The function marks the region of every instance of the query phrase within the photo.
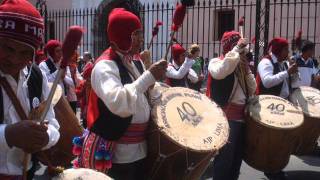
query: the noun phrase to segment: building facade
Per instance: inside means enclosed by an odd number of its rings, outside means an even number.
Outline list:
[[[256,5],[257,1],[251,0],[228,1],[224,0],[196,0],[196,6],[189,9],[183,25],[177,34],[177,39],[186,47],[193,43],[198,43],[201,47],[203,57],[211,58],[216,54],[221,52],[220,39],[224,31],[239,30],[237,22],[240,17],[245,16],[244,37],[254,40],[256,28]],[[64,33],[69,25],[80,24],[86,28],[86,35],[81,52],[87,50],[97,52],[94,54],[99,54],[102,50],[96,51],[98,45],[104,48],[108,45],[104,30],[106,26],[108,13],[115,7],[127,7],[126,2],[135,2],[127,0],[46,0],[49,15],[47,28],[51,38],[63,39]],[[269,40],[275,37],[284,37],[291,41],[296,35],[299,30],[302,30],[302,38],[316,42],[316,56],[320,57],[320,25],[316,23],[320,21],[320,3],[316,0],[305,1],[297,0],[288,0],[288,2],[271,0],[270,3],[269,31],[268,32]],[[162,57],[168,44],[168,40],[170,35],[172,17],[177,0],[135,0],[141,7],[136,14],[139,14],[144,24],[146,47],[151,38],[152,28],[157,20],[163,21],[163,25],[160,29],[159,34],[154,40],[154,44],[152,48],[153,59],[156,60]],[[75,13],[71,16],[68,15],[68,10],[73,11],[69,14]],[[88,10],[87,14],[80,10]],[[90,14],[91,9],[97,10]],[[31,1],[36,4],[36,0]]]

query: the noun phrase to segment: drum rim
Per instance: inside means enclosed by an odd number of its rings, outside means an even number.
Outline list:
[[[256,122],[265,127],[268,127],[274,130],[293,130],[298,128],[303,124],[305,120],[304,116],[303,115],[303,119],[298,125],[295,126],[297,127],[283,127],[273,126],[269,124],[264,123],[260,120],[258,120],[252,117],[251,114],[253,112],[249,111],[249,108],[251,105],[250,101],[246,106],[245,109],[245,115]],[[259,96],[255,96],[252,100],[253,100],[262,96],[267,96],[278,97],[279,99],[279,96],[269,95],[257,95]],[[302,109],[298,106],[296,106],[291,102],[285,99],[283,100],[285,100],[290,104],[294,105],[293,106],[298,108],[302,113],[302,116],[303,114],[303,113]]]
[[[209,98],[205,95],[201,93],[198,94],[200,94],[209,100],[213,105],[217,106],[219,110],[225,119],[228,126],[225,131],[226,132],[225,140],[221,140],[220,142],[222,143],[219,143],[220,147],[217,145],[214,146],[214,149],[209,150],[201,150],[188,147],[184,146],[184,145],[179,143],[173,138],[166,133],[165,132],[167,131],[161,130],[165,128],[159,128],[158,124],[156,122],[160,119],[155,116],[155,115],[157,111],[157,107],[159,106],[159,103],[154,104],[152,110],[151,117],[152,115],[152,120],[155,125],[156,129],[160,132],[162,132],[161,134],[168,138],[169,139],[175,144],[180,147],[193,152],[197,152],[202,153],[206,152],[208,153],[212,152],[213,153],[217,152],[228,142],[228,138],[230,134],[230,129],[228,121],[223,111],[220,107],[218,107],[216,103]],[[163,90],[163,92],[165,92],[172,89],[186,89],[189,91],[195,91],[188,88],[180,87],[170,87],[168,88]]]

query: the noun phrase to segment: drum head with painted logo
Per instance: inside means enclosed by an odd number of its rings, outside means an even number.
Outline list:
[[[175,143],[187,149],[198,152],[215,151],[221,148],[227,141],[229,133],[229,126],[226,118],[223,112],[216,104],[203,94],[186,88],[174,87],[176,88],[170,88],[163,90],[162,95],[153,108],[153,119],[161,132],[171,139]]]
[[[250,101],[246,109],[246,113],[254,120],[263,125],[276,129],[291,129],[299,127],[303,122],[304,118],[303,113],[300,107],[294,105],[290,102],[282,98],[277,96],[267,95],[261,95],[257,96]]]
[[[295,104],[298,105],[300,105],[303,111],[307,116],[316,118],[320,118],[320,91],[317,89],[310,87],[303,86],[295,90],[290,97],[290,101]]]

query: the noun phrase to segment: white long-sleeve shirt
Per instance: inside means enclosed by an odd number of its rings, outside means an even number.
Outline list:
[[[210,60],[209,64],[208,69],[213,79],[220,80],[224,79],[225,78],[236,70],[236,68],[238,65],[240,60],[240,56],[239,52],[243,51],[238,49],[238,48],[239,47],[234,47],[232,51],[228,52],[222,61],[220,58],[215,58],[211,60]],[[242,105],[246,103],[246,97],[244,93],[244,91],[238,82],[238,78],[236,75],[235,78],[232,93],[233,95],[229,101],[233,103]],[[247,84],[248,91],[249,96],[253,95],[256,89],[256,82],[253,74],[251,72],[246,75],[245,80]]]
[[[57,75],[59,69],[60,63],[54,63],[54,62],[50,56],[49,59],[50,60],[51,60],[53,64],[54,64],[57,69],[56,71],[51,74],[50,70],[45,61],[44,61],[39,64],[39,68],[40,68],[42,72],[44,72],[48,80],[48,82],[53,83]],[[67,67],[67,72],[63,82],[61,82],[59,83],[64,90],[65,90],[64,83],[68,86],[74,86],[73,80],[72,80],[71,76],[72,75],[68,76],[68,71],[70,75],[71,74],[69,69],[69,72]]]
[[[173,60],[172,65],[173,66],[168,66],[167,69],[166,75],[168,78],[177,79],[181,79],[185,77],[187,74],[187,78],[193,83],[199,82],[198,81],[198,76],[194,70],[193,71],[192,66],[195,62],[196,61],[192,59],[186,58],[184,62],[181,66],[177,65]],[[187,85],[186,86],[187,88]]]
[[[21,149],[14,147],[9,147],[6,140],[5,135],[5,129],[8,124],[13,124],[19,122],[21,120],[14,107],[10,99],[3,88],[1,88],[2,90],[4,114],[4,119],[3,124],[0,124],[0,174],[15,175],[22,175],[23,163],[23,159],[24,153]],[[14,80],[12,76],[4,74],[0,71],[0,75],[6,78],[18,98],[19,99],[24,111],[28,115],[30,111],[30,107],[28,95],[28,88],[23,86],[23,82],[26,80],[27,70],[21,70],[20,73],[19,81],[18,83]],[[54,112],[51,106],[45,119],[49,121],[47,133],[49,137],[49,141],[47,145],[42,149],[47,149],[51,147],[56,144],[59,139],[60,135],[58,130],[60,126],[58,122],[55,118]],[[49,94],[49,89],[46,77],[44,73],[42,73],[43,75],[42,95],[46,100]],[[29,164],[29,168],[32,166]],[[16,132],[19,133],[24,133],[22,132]],[[24,140],[28,141],[27,139]]]
[[[301,56],[300,62],[297,62],[298,66],[299,78],[295,78],[292,82],[292,86],[293,88],[297,88],[301,86],[311,86],[312,80],[313,75],[315,75],[318,73],[319,69],[315,67],[312,57],[306,60],[300,55],[297,57],[300,58]],[[297,61],[297,59],[293,59],[296,61]]]
[[[72,79],[72,83],[70,84],[65,84],[68,86],[65,88],[68,88],[67,93],[67,99],[70,103],[71,102],[77,101],[77,97],[75,92],[76,86],[78,86],[83,78],[82,77],[78,71],[76,67],[76,75],[74,81],[75,81],[74,83],[72,77],[71,73],[70,68],[68,65],[66,71],[66,76],[69,80],[70,77]]]
[[[93,89],[97,95],[104,103],[111,112],[121,117],[128,117],[132,115],[132,123],[139,124],[145,123],[149,120],[150,114],[150,108],[147,97],[144,94],[151,85],[155,83],[155,80],[152,74],[148,71],[146,71],[141,75],[133,63],[134,62],[128,63],[121,58],[124,65],[134,73],[139,78],[136,80],[129,74],[133,82],[129,84],[122,85],[119,70],[116,64],[113,60],[102,60],[97,63],[92,71],[91,80]],[[113,158],[113,163],[130,163],[145,158],[147,154],[147,149],[146,142],[142,142],[137,144],[117,144]]]
[[[279,65],[281,72],[277,73],[278,74],[273,74],[273,65],[269,59],[263,58],[258,65],[258,71],[262,82],[265,88],[270,88],[280,84],[281,83],[283,83],[282,89],[281,90],[280,97],[285,98],[287,98],[289,95],[289,75],[287,71],[284,66],[285,66],[286,61],[283,62],[279,64]],[[273,63],[278,63],[277,57],[272,54],[271,55],[271,56]]]

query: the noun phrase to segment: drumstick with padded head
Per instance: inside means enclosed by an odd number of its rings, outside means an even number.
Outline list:
[[[71,26],[68,31],[64,40],[62,47],[63,55],[60,67],[56,77],[54,81],[50,92],[48,97],[46,101],[45,107],[40,118],[40,122],[43,122],[51,105],[52,100],[56,89],[58,84],[60,81],[63,74],[65,74],[66,68],[67,67],[69,62],[74,54],[82,38],[83,33],[83,29],[79,26]]]
[[[238,24],[241,38],[245,37],[244,36],[243,28],[244,24],[245,18],[246,17],[242,16],[239,21]]]
[[[44,121],[49,109],[50,108],[53,97],[58,84],[60,81],[62,76],[65,72],[67,66],[81,40],[83,33],[83,29],[79,26],[71,26],[68,31],[65,38],[62,46],[63,56],[61,64],[58,72],[51,89],[48,97],[46,101],[44,106],[44,110],[41,115],[39,121],[41,123]],[[30,154],[26,153],[24,154],[23,163],[23,179],[26,180],[27,176],[27,166],[28,168]]]
[[[243,69],[238,66],[237,69],[240,72],[241,76],[240,80],[245,87],[244,88],[246,89],[243,89],[247,92],[245,92],[246,96],[250,96],[246,93],[248,93],[248,89],[247,84],[245,78],[245,74],[243,70]],[[243,29],[245,20],[245,17],[243,16],[239,19],[238,24],[241,38],[244,38],[244,33]],[[246,61],[246,58],[245,59]]]
[[[177,5],[174,13],[172,26],[171,27],[171,31],[169,44],[166,50],[165,54],[164,59],[167,60],[167,57],[171,46],[173,42],[174,41],[172,41],[176,32],[178,31],[182,24],[184,20],[186,13],[187,7],[189,6],[193,6],[194,4],[194,0],[181,0],[181,4]]]
[[[159,27],[163,25],[164,24],[160,21],[157,21],[155,26],[153,28],[152,33],[152,37],[147,47],[148,51],[150,49],[153,43],[154,37],[156,37],[158,35],[159,31]]]

